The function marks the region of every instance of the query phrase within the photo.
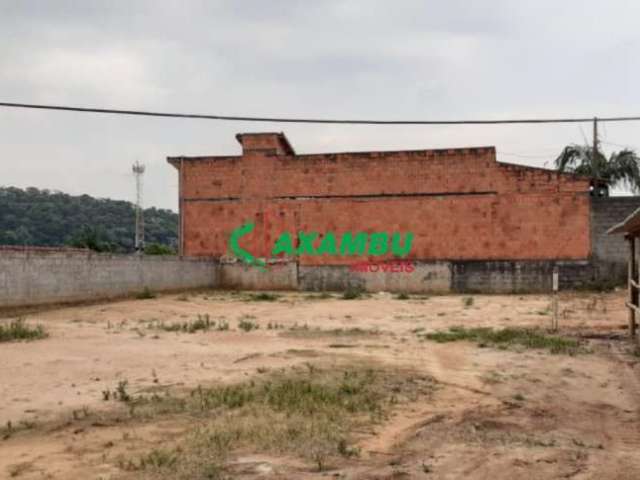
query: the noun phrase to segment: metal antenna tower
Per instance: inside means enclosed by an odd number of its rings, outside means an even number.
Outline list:
[[[144,251],[144,229],[143,206],[143,175],[145,171],[145,166],[137,161],[133,165],[132,170],[134,174],[136,182],[136,190],[135,239],[135,249],[138,254],[142,254]]]

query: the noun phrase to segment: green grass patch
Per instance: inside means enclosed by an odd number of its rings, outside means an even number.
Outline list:
[[[441,343],[457,341],[474,341],[483,346],[487,345],[504,348],[512,346],[520,346],[531,349],[544,349],[553,354],[576,354],[584,350],[578,340],[565,338],[555,335],[550,335],[538,329],[520,328],[511,327],[495,330],[491,328],[468,328],[457,326],[445,331],[436,332],[419,335],[423,338]]]
[[[156,298],[157,295],[151,291],[148,287],[145,287],[141,292],[136,295],[136,299],[141,299],[139,300],[146,299],[152,299]]]
[[[24,319],[19,319],[13,320],[7,324],[0,323],[0,342],[25,341],[29,341],[46,338],[48,335],[43,326],[39,325],[32,326],[24,322]]]
[[[342,299],[347,300],[358,299],[363,297],[364,293],[363,289],[359,287],[349,287],[343,292],[342,297]]]
[[[227,321],[223,319],[217,321],[211,319],[209,314],[198,314],[196,319],[191,321],[166,323],[162,322],[153,322],[149,324],[149,328],[155,328],[170,332],[176,332],[195,333],[199,331],[208,331],[213,330],[222,331],[229,330],[229,325]]]
[[[280,298],[280,296],[272,293],[265,292],[262,292],[258,293],[252,293],[248,294],[246,300],[249,301],[265,301],[269,302],[276,301]]]
[[[249,332],[253,330],[257,330],[261,327],[257,322],[253,321],[254,317],[250,316],[244,316],[239,319],[238,324],[239,329],[245,332]]]
[[[118,464],[122,470],[135,471],[144,476],[180,479],[206,478],[211,479],[234,478],[224,463],[234,451],[246,451],[294,456],[308,461],[319,470],[324,470],[332,459],[358,455],[354,433],[385,419],[391,408],[398,403],[413,401],[432,392],[436,384],[432,377],[352,366],[343,368],[335,365],[326,369],[307,364],[284,373],[264,373],[258,379],[242,383],[208,388],[198,387],[182,398],[156,394],[134,398],[127,403],[131,411],[141,418],[155,418],[159,415],[174,414],[193,416],[196,425],[192,432],[170,449],[154,450],[141,456],[119,459]]]

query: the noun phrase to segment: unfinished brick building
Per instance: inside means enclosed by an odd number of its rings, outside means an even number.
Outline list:
[[[362,152],[297,155],[283,133],[249,133],[236,135],[242,147],[241,156],[168,157],[168,161],[179,170],[180,210],[180,251],[186,256],[214,256],[223,260],[220,273],[222,285],[261,288],[339,289],[355,284],[371,290],[523,291],[547,289],[554,264],[561,266],[561,279],[566,285],[595,280],[592,216],[592,179],[543,169],[496,162],[495,147],[425,150]],[[348,263],[364,260],[341,256],[299,256],[266,273],[238,264],[223,262],[229,253],[228,239],[233,230],[248,221],[256,223],[255,230],[243,240],[243,246],[258,256],[268,258],[274,241],[283,232],[414,232],[414,242],[409,258],[417,267],[412,274],[353,272]],[[375,257],[376,263],[386,259]]]

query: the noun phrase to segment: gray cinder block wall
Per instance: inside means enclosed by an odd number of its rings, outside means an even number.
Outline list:
[[[640,207],[640,196],[628,196],[626,197],[592,197],[591,216],[592,261],[598,281],[605,282],[621,283],[625,281],[627,274],[627,262],[628,248],[623,235],[607,235],[607,230],[616,224],[621,222],[635,210]]]
[[[446,261],[430,262],[418,261],[412,262],[414,268],[411,273],[369,272],[352,271],[347,265],[304,266],[292,261],[266,272],[238,263],[221,265],[220,288],[243,289],[322,291],[343,291],[353,287],[367,292],[445,293],[524,293],[549,292],[552,287],[552,274],[554,266],[559,266],[561,290],[591,285],[594,281],[593,267],[588,260],[580,261]]]
[[[216,286],[218,279],[217,262],[212,259],[197,259],[168,256],[145,256],[100,254],[82,250],[41,248],[1,247],[0,252],[0,307],[26,306],[53,303],[73,302],[112,298],[134,294],[142,291],[146,287],[154,292]]]

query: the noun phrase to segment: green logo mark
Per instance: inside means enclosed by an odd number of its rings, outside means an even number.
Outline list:
[[[313,245],[320,236],[319,232],[307,232],[299,231],[297,238],[297,247],[294,247],[294,242],[289,232],[282,233],[275,242],[270,254],[275,257],[280,254],[290,256],[309,255],[313,256],[326,255],[359,255],[380,256],[391,253],[396,258],[408,255],[411,249],[414,234],[408,231],[404,236],[399,233],[378,232],[369,234],[365,232],[347,232],[343,234],[339,241],[335,233],[329,232],[322,236],[317,248]],[[247,223],[233,230],[230,239],[230,246],[233,253],[240,259],[246,263],[266,271],[266,262],[256,257],[239,246],[240,238],[252,232],[255,227],[255,223]]]
[[[255,224],[253,223],[246,223],[233,231],[230,238],[231,249],[235,255],[247,264],[255,266],[264,271],[266,271],[265,262],[253,256],[253,255],[239,246],[239,239],[245,235],[253,231]]]

